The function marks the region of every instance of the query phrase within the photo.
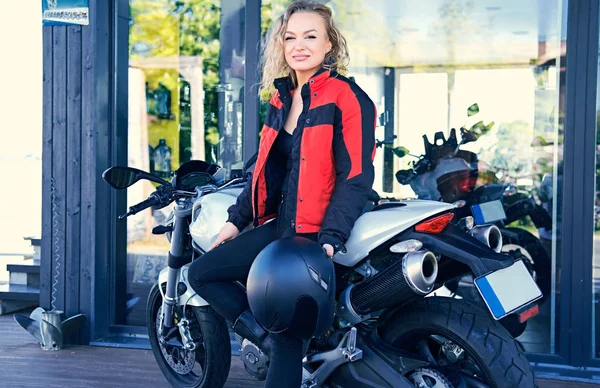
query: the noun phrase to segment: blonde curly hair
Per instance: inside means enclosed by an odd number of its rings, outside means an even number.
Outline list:
[[[327,36],[333,47],[326,55],[322,67],[343,74],[347,73],[347,66],[349,62],[349,55],[346,41],[340,30],[334,21],[332,15],[332,9],[322,4],[311,1],[300,0],[290,4],[284,13],[272,25],[267,36],[267,43],[264,48],[262,58],[262,74],[259,92],[261,99],[268,100],[274,93],[273,83],[276,78],[291,75],[293,87],[297,87],[297,79],[294,70],[286,63],[284,51],[284,36],[289,19],[293,14],[302,12],[318,14],[324,19],[327,32]]]

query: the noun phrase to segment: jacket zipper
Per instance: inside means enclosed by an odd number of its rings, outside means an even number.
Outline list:
[[[298,130],[303,131],[298,135],[300,138],[300,143],[299,147],[300,149],[298,157],[298,176],[296,182],[296,202],[294,205],[294,214],[292,215],[291,226],[295,233],[296,230],[296,225],[295,221],[297,216],[298,196],[299,185],[300,179],[300,172],[302,165],[302,158],[301,139],[303,135],[304,126],[305,122],[305,118],[310,106],[310,98],[311,92],[310,87],[308,81],[301,89],[301,94],[305,87],[309,90],[306,96],[306,102],[302,97],[303,105],[303,109],[298,119],[297,126],[294,132],[295,135]],[[288,193],[289,189],[290,182],[288,182]]]

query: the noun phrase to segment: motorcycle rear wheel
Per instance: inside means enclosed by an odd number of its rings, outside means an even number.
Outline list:
[[[451,381],[454,386],[460,385],[460,378],[465,386],[486,386],[494,388],[536,388],[533,371],[527,359],[511,336],[502,325],[492,319],[487,312],[463,300],[439,297],[429,297],[403,307],[379,329],[379,334],[384,341],[400,349],[422,355],[424,340],[431,355],[439,365],[432,364],[430,368],[440,372]],[[448,342],[449,346],[457,346],[464,352],[462,358],[452,363],[444,357],[443,346],[437,342],[441,337]]]
[[[219,388],[224,386],[229,374],[231,359],[231,346],[229,334],[224,319],[217,314],[209,306],[199,307],[188,306],[186,317],[190,322],[190,329],[192,333],[192,337],[196,343],[196,348],[181,364],[177,364],[177,356],[185,353],[172,348],[166,349],[168,345],[162,349],[158,340],[157,329],[157,318],[162,307],[162,297],[157,285],[155,284],[150,292],[147,304],[146,318],[148,333],[152,350],[158,365],[166,379],[173,387],[192,388]],[[187,371],[185,365],[186,361],[197,365],[201,371],[195,370]],[[178,371],[173,368],[172,364],[183,367]],[[183,314],[179,310],[177,314]],[[178,334],[178,339],[182,341]]]

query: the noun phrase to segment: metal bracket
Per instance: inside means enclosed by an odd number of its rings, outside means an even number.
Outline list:
[[[371,265],[370,261],[366,261],[366,262],[354,269],[354,270],[366,278],[369,278],[377,274],[379,272]]]
[[[356,343],[357,331],[355,327],[354,327],[347,333],[348,337],[347,344],[346,348],[342,352],[345,358],[346,358],[351,362],[355,361],[362,358],[362,350],[356,348]]]
[[[189,329],[189,322],[186,318],[182,318],[178,324],[179,330],[182,340],[184,349],[192,351],[195,350],[196,346],[195,342],[194,342]]]
[[[359,361],[362,357],[362,350],[356,347],[357,329],[353,326],[344,336],[336,348],[330,351],[308,355],[303,361],[304,364],[309,364],[317,362],[323,362],[312,374],[303,368],[303,380],[301,388],[314,388],[319,386],[321,382],[326,381],[333,371],[341,365],[345,363]]]

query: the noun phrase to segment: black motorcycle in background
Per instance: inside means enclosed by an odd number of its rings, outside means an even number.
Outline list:
[[[524,228],[509,226],[517,221],[523,221],[528,217],[538,230],[543,228],[549,232],[552,228],[552,218],[546,209],[538,204],[532,195],[518,191],[514,185],[493,183],[476,186],[480,176],[478,156],[470,151],[459,149],[462,145],[476,141],[480,135],[490,129],[493,123],[486,126],[479,122],[469,129],[460,128],[461,138],[460,143],[453,127],[447,140],[442,132],[435,133],[433,143],[424,135],[424,153],[412,164],[412,168],[397,171],[396,178],[401,185],[409,185],[420,200],[437,200],[454,204],[455,208],[455,222],[469,216],[473,217],[475,224],[480,226],[494,224],[500,229],[501,237],[498,241],[497,251],[510,254],[517,258],[522,258],[546,299],[551,291],[551,257],[538,238]],[[461,294],[458,283],[466,279],[457,279],[445,285],[451,292]],[[393,152],[401,158],[409,152],[404,147],[396,147]],[[516,336],[522,333],[524,326],[517,325],[510,333]],[[390,141],[378,142],[378,146],[390,144]],[[469,110],[479,111],[475,103]]]

